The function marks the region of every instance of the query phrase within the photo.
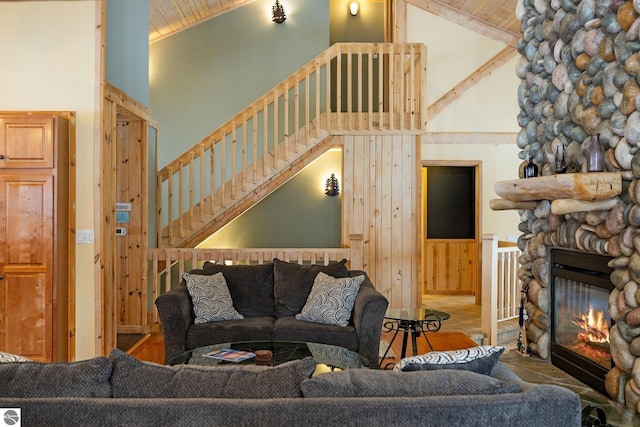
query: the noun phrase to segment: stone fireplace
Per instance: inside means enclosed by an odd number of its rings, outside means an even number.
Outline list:
[[[605,374],[604,387],[612,399],[638,411],[640,400],[640,222],[640,59],[640,35],[639,2],[618,0],[544,1],[519,0],[516,13],[521,22],[522,36],[516,45],[521,56],[516,67],[516,74],[522,81],[517,94],[520,111],[517,122],[521,128],[517,138],[521,159],[531,158],[538,167],[539,177],[514,181],[540,180],[561,175],[579,181],[590,175],[586,169],[586,155],[591,134],[598,133],[604,149],[605,172],[616,174],[620,180],[619,189],[612,194],[601,194],[598,189],[612,185],[610,181],[592,179],[593,188],[585,192],[581,184],[571,183],[573,191],[563,192],[554,187],[555,181],[540,181],[537,192],[514,197],[520,185],[512,183],[509,197],[495,190],[503,198],[491,204],[493,209],[517,209],[521,219],[518,245],[523,252],[519,274],[528,290],[527,351],[544,359],[551,359],[552,337],[551,273],[551,251],[557,248],[609,257],[611,291],[606,291],[610,354],[614,366]],[[567,163],[556,169],[555,154],[563,152]],[[564,289],[566,299],[570,297],[571,289]],[[552,332],[558,335],[557,324]]]

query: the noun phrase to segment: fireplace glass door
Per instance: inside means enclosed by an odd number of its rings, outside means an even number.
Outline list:
[[[557,278],[554,284],[555,288],[554,306],[553,310],[555,327],[553,341],[560,346],[596,363],[607,370],[611,368],[611,357],[609,349],[609,330],[610,320],[607,306],[609,291],[599,287],[576,281],[562,278]]]
[[[552,252],[551,285],[551,359],[553,364],[595,389],[605,394],[604,379],[607,373],[613,366],[610,352],[609,333],[612,323],[608,311],[608,302],[609,296],[614,287],[609,277],[613,270],[607,264],[611,258],[600,255],[554,248]]]

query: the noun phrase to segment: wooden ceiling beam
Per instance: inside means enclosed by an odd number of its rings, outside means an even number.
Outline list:
[[[497,41],[500,41],[510,46],[515,47],[520,35],[519,33],[515,33],[508,31],[478,17],[455,8],[440,0],[407,0],[407,3],[462,26]]]
[[[466,78],[455,86],[445,94],[428,107],[427,112],[427,117],[430,120],[458,98],[470,88],[481,80],[489,75],[495,70],[517,54],[516,48],[510,47],[506,47]]]

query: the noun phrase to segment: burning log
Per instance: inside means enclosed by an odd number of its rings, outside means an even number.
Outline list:
[[[599,310],[595,316],[591,306],[588,315],[580,315],[572,314],[572,323],[579,327],[582,331],[577,334],[578,339],[587,343],[594,345],[606,344],[607,349],[609,346],[609,333],[608,326],[605,321],[603,312]]]

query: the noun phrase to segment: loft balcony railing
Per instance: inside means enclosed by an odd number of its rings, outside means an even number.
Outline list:
[[[334,45],[301,68],[173,161],[157,172],[156,217],[158,247],[184,247],[198,242],[195,236],[211,233],[256,202],[333,145],[332,136],[355,134],[419,134],[426,130],[426,50],[424,44],[371,44],[349,43]]]

